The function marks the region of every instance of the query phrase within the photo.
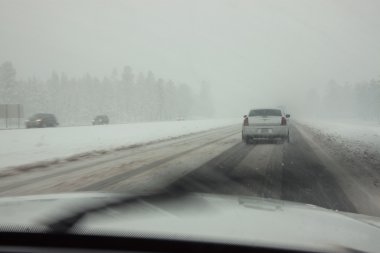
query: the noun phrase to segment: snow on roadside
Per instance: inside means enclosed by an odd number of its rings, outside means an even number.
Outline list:
[[[311,147],[319,157],[323,164],[335,177],[345,194],[355,206],[358,213],[374,216],[378,216],[380,208],[379,196],[380,190],[380,125],[376,123],[352,121],[328,121],[304,119],[302,120],[297,120],[296,124],[302,126],[297,128],[303,136],[307,138]]]
[[[298,122],[309,127],[320,135],[324,135],[328,139],[342,144],[345,149],[353,155],[357,155],[364,159],[375,160],[380,160],[380,123],[374,122],[350,120],[342,121],[325,120],[307,119],[301,119],[303,120],[298,120]]]
[[[211,129],[240,123],[240,119],[215,119],[211,120],[199,120],[156,122],[123,124],[96,126],[66,127],[34,129],[0,130],[0,170],[11,167],[48,160],[52,160],[92,151],[112,149],[122,146],[126,146],[160,140]]]

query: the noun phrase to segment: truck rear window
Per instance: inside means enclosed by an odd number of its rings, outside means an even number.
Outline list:
[[[282,116],[281,111],[282,110],[272,109],[258,109],[256,110],[251,110],[249,114],[249,116],[253,117],[256,116],[264,116],[262,117],[271,116]]]

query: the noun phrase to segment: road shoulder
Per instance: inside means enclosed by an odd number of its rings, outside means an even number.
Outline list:
[[[353,154],[344,143],[336,141],[331,135],[324,133],[318,129],[309,126],[300,122],[294,122],[294,123],[301,134],[308,142],[316,154],[326,167],[335,177],[340,186],[358,211],[360,213],[375,216],[380,216],[380,177],[378,169],[372,160],[365,157],[366,153],[358,154],[360,153]]]

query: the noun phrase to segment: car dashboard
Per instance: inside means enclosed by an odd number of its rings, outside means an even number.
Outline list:
[[[88,235],[50,233],[9,233],[0,232],[0,252],[25,253],[50,252],[66,252],[70,253],[105,252],[166,252],[170,253],[189,252],[248,252],[271,252],[275,253],[286,252],[309,252],[256,246],[245,246],[237,244],[229,244],[181,240],[170,240],[154,239],[110,236]]]

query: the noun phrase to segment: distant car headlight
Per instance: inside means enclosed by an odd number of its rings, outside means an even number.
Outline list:
[[[38,119],[35,121],[39,122],[43,120],[42,119]]]

